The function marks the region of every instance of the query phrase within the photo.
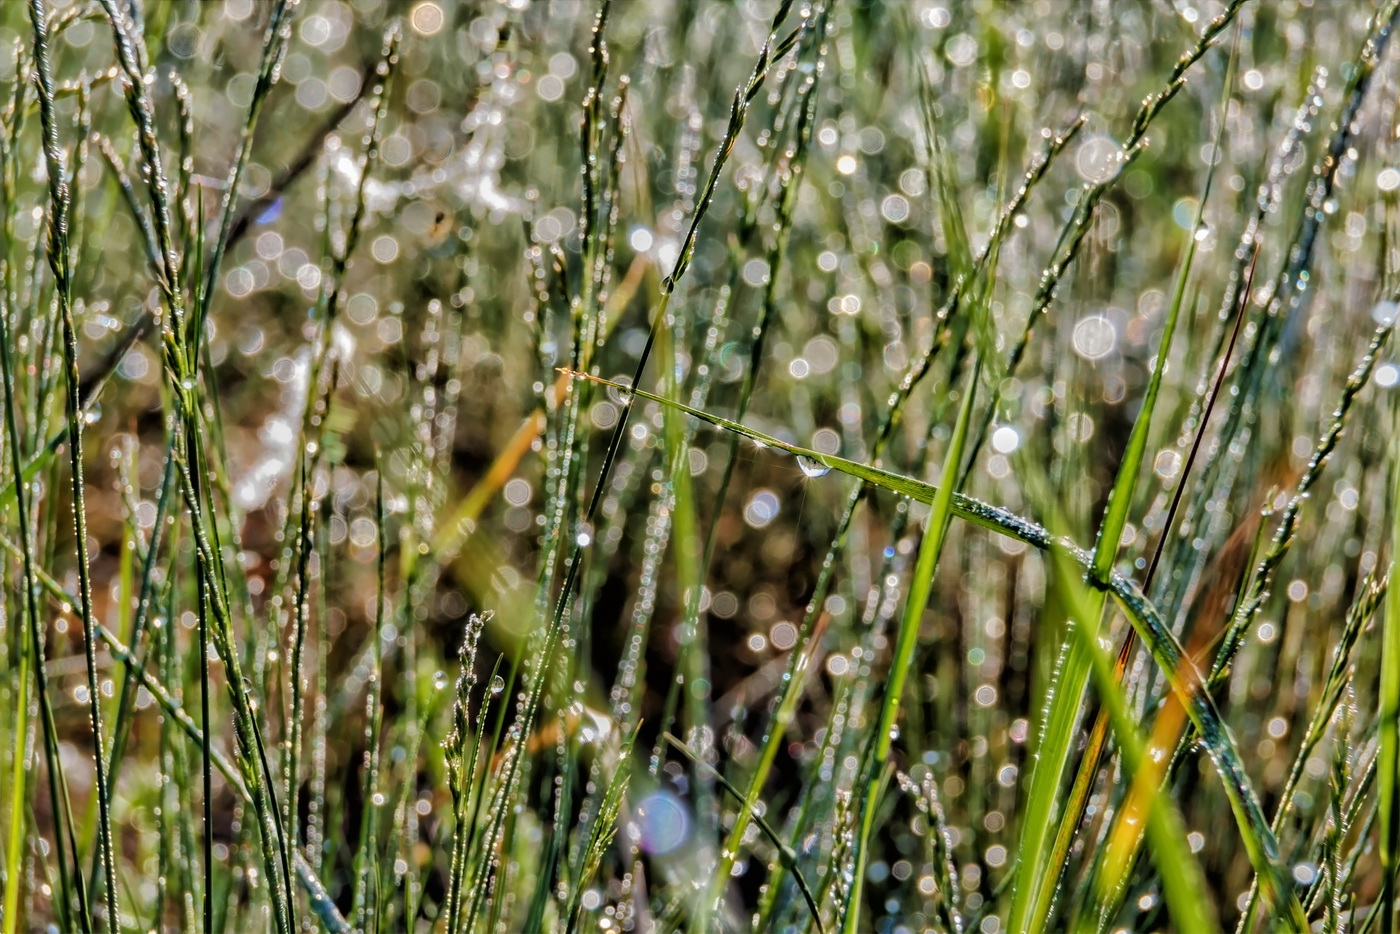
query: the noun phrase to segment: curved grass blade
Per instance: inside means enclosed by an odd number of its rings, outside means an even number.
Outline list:
[[[793,722],[814,646],[813,639],[824,603],[835,574],[838,557],[845,548],[857,510],[869,490],[863,482],[852,489],[824,559],[785,673],[785,686],[764,736],[760,758],[752,772],[749,800],[755,802],[767,778],[789,725]],[[871,461],[878,463],[916,389],[932,370],[933,361],[951,336],[950,324],[977,283],[959,282],[938,313],[939,329],[927,350],[909,367],[895,392],[891,394],[872,449]],[[1082,116],[1052,138],[1022,179],[1022,183],[998,217],[987,242],[976,258],[973,270],[980,275],[991,266],[1003,237],[1023,211],[1030,195],[1046,175],[1051,166],[1085,125]],[[742,834],[747,820],[747,811],[737,811],[731,836]],[[777,866],[769,883],[770,891],[776,893],[782,867]]]
[[[665,733],[662,738],[696,768],[706,772],[728,793],[749,812],[750,818],[776,849],[783,865],[791,872],[811,914],[812,920],[820,934],[825,934],[819,906],[811,889],[797,864],[797,854],[778,834],[757,809],[750,804],[743,793],[711,765],[698,758],[690,748],[671,733]]]

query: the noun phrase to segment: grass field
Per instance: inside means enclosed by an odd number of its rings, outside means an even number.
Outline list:
[[[1400,594],[1387,587],[1400,547],[1400,363],[1389,335],[1400,306],[1399,0],[740,0],[14,0],[0,5],[0,737],[0,931],[652,932],[1395,931],[1400,850]]]

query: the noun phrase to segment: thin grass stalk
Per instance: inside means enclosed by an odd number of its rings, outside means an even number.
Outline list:
[[[459,650],[459,673],[455,684],[451,728],[442,743],[449,788],[453,806],[453,825],[451,859],[444,912],[447,934],[457,934],[461,930],[462,888],[466,871],[467,848],[472,832],[468,819],[468,811],[475,793],[477,773],[479,767],[480,724],[485,720],[485,700],[477,731],[471,729],[469,713],[470,696],[476,681],[474,665],[476,648],[483,627],[483,620],[474,614],[467,623],[462,645]],[[467,752],[467,738],[470,733],[473,737],[471,752]]]
[[[320,521],[316,523],[316,539],[319,585],[316,592],[315,637],[317,647],[314,700],[312,719],[311,764],[307,825],[304,843],[305,859],[323,873],[325,867],[320,863],[326,848],[326,829],[329,809],[327,799],[328,787],[329,719],[327,715],[328,675],[328,658],[332,649],[328,628],[328,591],[332,577],[329,532],[331,516],[331,497],[322,500]]]
[[[324,422],[317,409],[326,364],[330,354],[333,329],[346,298],[344,282],[347,268],[361,237],[368,211],[366,192],[374,169],[379,165],[384,125],[388,115],[388,101],[397,67],[402,36],[398,21],[392,21],[384,32],[380,56],[374,68],[368,128],[364,138],[365,146],[357,162],[358,175],[350,220],[344,231],[343,243],[335,244],[331,228],[331,189],[327,182],[324,189],[323,263],[329,260],[320,284],[316,304],[317,334],[314,342],[306,395],[300,421],[299,444],[304,450],[323,449],[322,436]],[[281,594],[286,590],[287,577],[294,563],[292,550],[284,549],[283,560],[272,593]],[[298,509],[288,508],[283,528],[284,542],[295,542],[295,525],[300,511],[311,507],[304,501]],[[259,652],[254,660],[254,669],[259,681],[265,683],[264,653]],[[298,458],[298,467],[292,490],[300,490],[307,482],[302,473],[302,461]]]
[[[387,599],[385,566],[387,558],[386,514],[384,504],[383,469],[381,461],[376,468],[376,517],[378,549],[375,627],[370,637],[374,640],[373,665],[366,702],[366,750],[364,756],[365,778],[359,840],[355,858],[354,922],[357,929],[365,930],[367,920],[372,914],[369,901],[369,883],[378,847],[377,821],[382,802],[379,789],[380,751],[383,716],[381,697],[383,656],[382,652],[385,603]],[[373,913],[377,915],[380,898],[376,894],[376,906]]]
[[[1315,708],[1285,784],[1280,793],[1273,824],[1276,834],[1280,834],[1291,809],[1295,794],[1302,779],[1310,757],[1326,734],[1329,724],[1337,714],[1345,692],[1353,686],[1353,652],[1365,626],[1385,601],[1388,590],[1388,579],[1363,584],[1361,592],[1349,610],[1342,635],[1336,648],[1320,702]],[[1241,916],[1237,931],[1253,930],[1253,907],[1257,902],[1257,894],[1251,890],[1250,902]],[[1333,884],[1340,886],[1342,875],[1339,868],[1334,871]],[[1342,734],[1339,729],[1337,747],[1338,752],[1347,745],[1340,741]],[[1311,911],[1311,900],[1306,907]]]
[[[826,7],[820,6],[791,35],[788,44],[795,47],[799,39],[809,34],[815,36],[815,69],[803,82],[791,107],[797,115],[797,126],[785,158],[775,153],[774,173],[781,193],[777,203],[774,236],[767,255],[768,276],[757,320],[750,332],[750,351],[739,394],[737,419],[747,411],[757,379],[766,339],[777,303],[777,293],[783,261],[787,253],[790,232],[815,117],[815,90],[821,73],[826,47]],[[723,506],[737,461],[739,439],[736,435],[731,441],[714,501]],[[718,512],[704,541],[699,567],[702,573],[712,563],[719,525]],[[715,880],[727,878],[736,846],[732,834],[729,843],[722,847]],[[756,205],[750,205],[745,213],[743,241],[756,231]],[[682,625],[698,634],[700,626],[696,605],[687,611]],[[707,923],[710,900],[706,898],[692,921],[693,925],[703,926]],[[697,786],[703,788],[708,782],[708,772],[702,770],[696,776]],[[692,683],[704,675],[692,666],[685,678]],[[731,284],[738,270],[737,254],[731,267]],[[698,647],[689,649],[687,657],[695,658],[702,651]],[[689,718],[696,723],[698,714],[692,711]],[[708,810],[701,801],[698,809],[703,813]],[[693,701],[693,695],[687,691],[687,701]],[[675,513],[668,503],[666,513]]]
[[[683,425],[679,414],[668,409],[663,415],[663,435],[666,446],[665,457],[672,495],[672,534],[676,584],[681,602],[678,671],[672,681],[673,689],[684,693],[683,709],[690,724],[698,729],[708,722],[707,699],[697,689],[706,681],[708,643],[698,621],[704,545],[701,535]],[[662,367],[661,385],[670,395],[678,391],[679,329],[668,324],[662,328],[659,346],[663,360],[673,361],[671,365]],[[697,773],[694,790],[697,806],[703,815],[713,806],[712,783]],[[703,932],[710,927],[713,906],[707,899],[694,906],[691,930]],[[702,815],[702,827],[709,822]]]
[[[1061,279],[1078,255],[1098,204],[1131,164],[1143,151],[1148,141],[1146,133],[1157,116],[1185,85],[1187,72],[1203,57],[1218,37],[1236,17],[1245,0],[1233,0],[1204,28],[1196,44],[1176,61],[1163,89],[1145,99],[1135,115],[1131,131],[1121,147],[1118,164],[1110,178],[1087,186],[1081,191],[1074,213],[1061,230],[1051,263],[1044,270],[1023,330],[1009,356],[1002,376],[1015,376],[1029,346],[1034,329],[1040,318],[1047,314]],[[994,398],[972,443],[969,465],[981,449],[992,421],[1000,411],[1002,384],[994,386]]]
[[[172,723],[180,726],[183,698],[180,692],[182,681],[174,628],[177,586],[176,574],[167,583],[164,601],[167,621],[160,635],[158,667],[163,683],[177,685],[176,693],[168,694],[154,676],[147,679],[156,684],[156,690],[150,691],[159,701],[164,715],[161,732],[173,734]],[[177,820],[178,834],[176,838],[179,854],[180,880],[183,884],[179,912],[185,934],[203,930],[198,923],[198,903],[202,904],[202,877],[196,870],[196,845],[194,837],[195,820]],[[177,814],[194,814],[194,791],[186,745],[167,735],[175,784],[173,796]],[[126,671],[133,672],[139,677],[146,674],[146,669],[128,654],[125,660],[109,638],[108,647],[113,656],[123,661]],[[199,730],[195,726],[195,745],[202,748]],[[173,535],[172,549],[179,547],[177,527]]]
[[[262,54],[247,114],[240,129],[238,148],[226,179],[220,213],[219,230],[212,243],[197,303],[201,315],[207,315],[235,220],[235,206],[242,177],[252,149],[254,135],[264,103],[280,77],[281,66],[291,39],[291,26],[300,0],[276,0],[270,14],[262,45]]]
[[[0,362],[3,366],[7,439],[15,485],[14,500],[18,516],[25,597],[21,604],[19,662],[13,735],[19,741],[12,764],[5,873],[4,920],[6,934],[16,931],[20,915],[19,890],[26,812],[28,764],[24,737],[28,737],[30,666],[34,668],[43,724],[51,809],[56,818],[61,814],[60,799],[67,801],[66,787],[60,792],[63,777],[54,734],[52,712],[48,696],[46,667],[36,599],[35,564],[27,498],[21,488],[21,444],[16,415],[16,382],[14,378],[11,332],[15,295],[11,265],[0,258],[7,300],[0,303]],[[17,139],[23,109],[17,106],[26,82],[15,82],[15,102],[9,112],[15,117],[3,139],[5,158],[0,175],[5,187],[0,196],[8,242],[13,242],[13,197],[15,164],[9,141]],[[55,912],[61,923],[68,924],[71,910],[65,843],[61,830],[54,833],[59,871],[59,887],[54,900]],[[85,908],[80,916],[84,925],[89,922]],[[23,633],[30,636],[30,647],[24,646]],[[17,55],[17,68],[23,68],[23,57]]]
[[[468,853],[494,854],[494,849],[486,850],[484,842],[498,830],[495,811],[504,795],[504,786],[497,781],[495,789],[488,795],[493,777],[499,778],[502,769],[482,765],[478,770],[474,763],[472,813],[467,824],[469,834],[466,849]],[[469,877],[472,896],[462,930],[469,932],[474,929],[481,901],[477,896],[478,890],[486,885],[485,875],[490,871],[489,858],[476,862]],[[497,707],[495,722],[491,727],[490,749],[499,749],[506,730],[505,723],[509,703],[504,701]],[[513,662],[506,678],[500,676],[500,659],[493,674],[490,691],[493,696],[503,693],[507,685],[515,682],[519,666]],[[491,808],[491,820],[482,828],[481,821],[483,808]],[[477,732],[477,747],[484,746],[478,740],[485,728],[485,715]]]
[[[1229,452],[1245,447],[1257,418],[1258,395],[1275,368],[1267,363],[1290,321],[1299,320],[1312,293],[1308,288],[1321,228],[1329,213],[1323,209],[1332,196],[1359,125],[1358,114],[1366,98],[1375,67],[1384,54],[1400,12],[1400,4],[1392,1],[1374,15],[1368,35],[1349,71],[1343,113],[1307,185],[1306,200],[1285,253],[1285,261],[1267,294],[1268,300],[1259,311],[1257,326],[1246,331],[1240,359],[1233,374],[1232,402],[1214,448],[1200,474],[1193,526],[1208,502],[1225,502],[1235,481],[1225,462],[1237,459]],[[1188,559],[1183,566],[1176,563],[1176,578],[1183,584],[1195,578],[1212,549],[1196,549],[1184,538],[1177,546]],[[1316,117],[1321,96],[1312,88],[1298,111],[1298,121],[1305,132]],[[1277,207],[1271,201],[1279,195],[1273,176],[1260,192],[1258,213]],[[1296,144],[1299,134],[1289,134],[1284,147]],[[1217,513],[1215,525],[1223,528],[1223,513]]]
[[[778,201],[773,239],[766,257],[768,273],[758,316],[748,336],[751,342],[748,362],[745,368],[734,417],[735,421],[743,421],[747,413],[763,359],[767,336],[779,298],[779,283],[788,251],[793,219],[802,185],[805,166],[816,118],[817,91],[823,74],[828,44],[826,40],[827,6],[818,6],[812,32],[815,37],[814,69],[804,82],[793,106],[798,115],[797,125],[786,163],[777,170],[781,197]],[[737,461],[739,436],[732,436],[722,474],[713,500],[720,505],[706,538],[701,569],[708,569],[712,563],[720,516]]]
[[[1382,631],[1380,677],[1378,700],[1379,751],[1377,755],[1379,832],[1379,851],[1381,874],[1381,890],[1375,912],[1379,914],[1381,934],[1391,934],[1395,929],[1396,880],[1400,865],[1400,587],[1389,587],[1386,596],[1386,609]],[[1392,441],[1390,454],[1392,525],[1390,580],[1400,579],[1400,508],[1395,504],[1400,504],[1400,431],[1396,431],[1397,420],[1392,412]]]
[[[174,435],[167,442],[163,472],[150,541],[142,561],[142,569],[136,604],[136,614],[128,641],[134,654],[145,659],[151,651],[159,652],[159,646],[147,646],[156,599],[156,570],[165,540],[164,532],[170,506],[171,492],[174,486]],[[136,692],[136,678],[129,669],[124,671],[119,691],[112,743],[109,754],[108,781],[114,788],[118,779],[133,721]]]
[[[916,805],[930,823],[925,837],[932,840],[930,856],[936,881],[935,896],[935,911],[945,930],[954,934],[960,934],[967,929],[958,907],[957,870],[948,842],[947,821],[940,803],[935,780],[930,774],[921,784],[915,784],[912,778],[900,771],[896,776],[902,788],[914,798]]]
[[[102,857],[105,884],[106,924],[112,931],[122,927],[111,826],[111,806],[97,658],[97,644],[88,548],[83,457],[83,416],[79,390],[78,348],[72,310],[72,254],[69,240],[71,215],[73,206],[65,155],[59,144],[47,44],[45,0],[32,0],[30,12],[35,34],[35,59],[39,85],[40,112],[49,182],[50,206],[48,259],[56,287],[57,303],[63,329],[63,356],[66,373],[66,392],[74,528],[88,690],[89,723],[93,736],[98,812],[98,844]],[[87,93],[80,93],[80,113],[86,113]]]
[[[725,135],[715,156],[709,178],[681,245],[671,273],[663,280],[660,300],[651,316],[647,339],[641,352],[632,382],[636,384],[641,382],[660,328],[668,327],[670,300],[693,259],[699,226],[712,200],[724,167],[743,127],[749,106],[761,89],[773,63],[772,54],[780,26],[791,8],[792,0],[782,0],[757,63],[747,83],[736,91]],[[570,547],[565,573],[547,624],[532,685],[526,696],[520,726],[521,740],[511,746],[501,770],[502,788],[515,788],[524,751],[524,739],[532,730],[542,693],[549,681],[549,672],[578,577],[584,546],[577,537]],[[604,455],[597,484],[583,514],[583,522],[591,525],[600,504],[629,423],[634,398],[629,396],[623,406]],[[504,814],[494,819],[483,840],[490,851],[494,851],[501,838]],[[474,884],[468,923],[477,916],[486,894],[487,885]]]
[[[1239,601],[1211,669],[1212,679],[1222,676],[1237,652],[1253,620],[1261,610],[1269,592],[1274,573],[1295,542],[1301,510],[1341,437],[1347,417],[1358,394],[1368,383],[1381,351],[1389,339],[1394,324],[1386,323],[1376,329],[1366,350],[1348,378],[1331,421],[1319,439],[1306,469],[1280,519],[1268,550],[1251,575],[1245,595]],[[1400,299],[1400,291],[1396,291],[1391,300]]]
[[[1357,866],[1363,856],[1369,857],[1375,850],[1371,844],[1379,810],[1377,798],[1370,793],[1376,779],[1377,765],[1377,745],[1374,725],[1367,733],[1361,751],[1357,755],[1358,775],[1353,783],[1343,817],[1343,825],[1349,834],[1355,828],[1359,828],[1354,835],[1354,845],[1341,874],[1342,884],[1347,886],[1354,879]],[[1366,932],[1374,922],[1374,911],[1362,926],[1355,924],[1356,900],[1353,894],[1352,905],[1351,929]],[[1309,898],[1309,910],[1315,910],[1319,890],[1315,887]]]
[[[610,152],[603,145],[603,133],[609,122],[605,117],[604,94],[611,61],[605,34],[612,5],[610,0],[603,0],[594,21],[589,49],[592,78],[584,98],[580,135],[583,210],[580,216],[580,232],[583,256],[579,290],[568,300],[571,338],[569,354],[575,369],[589,369],[600,332],[600,307],[596,307],[610,267],[611,240],[615,222],[617,171],[622,142],[631,124],[624,117],[627,76],[620,78],[618,99],[611,113],[616,130]],[[548,517],[537,600],[538,613],[545,617],[560,557],[566,552],[560,546],[572,527],[575,539],[587,521],[576,518],[578,491],[587,450],[587,434],[580,431],[580,417],[585,401],[582,393],[567,393],[555,413],[547,472],[552,516]],[[541,351],[538,355],[544,371],[550,364],[543,352],[543,330],[536,333]],[[546,325],[547,304],[536,318],[541,328]],[[561,272],[567,265],[556,252],[556,266]]]
[[[99,814],[99,846],[102,852],[106,886],[107,925],[114,930],[120,928],[120,914],[112,843],[110,805],[107,789],[100,686],[98,682],[91,586],[88,562],[81,437],[82,417],[78,394],[77,346],[72,314],[72,255],[69,241],[72,199],[65,155],[58,142],[58,129],[54,106],[54,88],[49,59],[48,15],[44,0],[31,0],[29,11],[34,37],[34,55],[49,192],[48,264],[54,279],[58,307],[64,330],[64,357],[67,371],[70,463],[74,501],[73,508],[89,696],[89,719],[93,734]],[[80,113],[86,113],[86,91],[81,96]]]
[[[230,228],[224,248],[225,254],[251,230],[253,220],[258,217],[302,175],[314,164],[327,136],[355,109],[368,86],[375,71],[371,65],[361,77],[360,87],[352,99],[341,105],[308,140],[296,158],[281,170],[264,193],[253,199],[238,212]],[[151,223],[136,197],[134,188],[108,138],[100,133],[95,138],[121,189],[124,200],[145,237],[146,252],[154,274],[159,278],[162,260]],[[122,341],[106,355],[84,384],[83,399],[88,400],[95,398],[95,390],[105,383],[132,346],[146,334],[155,319],[154,314],[146,310],[127,330]],[[188,180],[183,178],[184,158],[182,154],[179,199],[187,215],[190,200],[187,196]],[[180,129],[182,153],[187,145],[185,115],[182,109]],[[172,78],[179,104],[182,83]],[[0,494],[0,504],[11,494],[7,490]],[[57,442],[51,440],[51,446],[56,448]]]
[[[310,558],[314,548],[313,537],[314,498],[309,478],[302,487],[303,507],[299,526],[294,617],[290,674],[289,737],[284,748],[282,771],[285,779],[284,802],[284,821],[290,829],[291,846],[299,846],[300,836],[297,829],[299,820],[298,801],[300,782],[306,683],[304,670],[310,595]],[[301,473],[306,477],[307,471],[304,465]],[[302,458],[304,464],[306,457],[304,452]]]
[[[302,482],[297,538],[293,549],[296,559],[293,622],[290,649],[278,656],[290,656],[291,662],[284,694],[290,696],[290,704],[283,712],[283,736],[280,767],[284,778],[283,821],[288,828],[292,848],[302,845],[299,830],[299,807],[301,764],[304,743],[305,695],[306,690],[305,657],[311,598],[310,560],[314,550],[315,518],[321,509],[314,496],[312,477],[317,470],[324,447],[316,446],[312,455],[309,445],[303,447],[298,469]],[[330,380],[316,412],[321,416],[329,410],[330,398],[336,387],[338,368],[333,366]],[[232,500],[225,489],[225,501]],[[324,653],[324,647],[318,643],[318,648]],[[206,370],[212,374],[212,365]]]
[[[1328,934],[1337,934],[1341,929],[1341,916],[1344,909],[1342,890],[1339,884],[1342,871],[1343,801],[1351,776],[1350,753],[1343,742],[1334,744],[1328,787],[1328,800],[1325,832],[1321,847],[1322,857],[1322,871],[1318,887],[1322,893],[1324,904],[1323,930]],[[1348,708],[1338,726],[1339,737],[1349,734],[1353,726],[1351,712]]]
[[[616,755],[616,768],[599,805],[597,818],[590,827],[587,844],[583,848],[581,870],[573,880],[569,901],[564,910],[564,916],[567,920],[566,934],[573,934],[579,927],[585,887],[590,884],[600,867],[606,851],[616,832],[632,774],[629,765],[638,730],[634,729],[622,743]]]
[[[569,358],[576,369],[591,369],[604,332],[607,288],[611,275],[625,145],[631,134],[631,119],[627,104],[630,76],[619,77],[617,94],[605,111],[604,102],[611,61],[605,34],[612,3],[604,0],[595,18],[590,46],[591,78],[584,99],[580,135],[583,209],[580,228],[583,257],[579,288],[568,300],[570,331]],[[586,410],[588,392],[564,393],[546,432],[549,442],[546,475],[547,518],[535,602],[537,616],[546,619],[565,543],[588,545],[596,534],[591,518],[580,517],[579,493],[589,452],[589,435],[581,417]],[[585,589],[563,620],[566,629],[560,636],[561,644],[568,646],[555,697],[561,709],[578,703],[575,659],[588,652],[587,632],[571,622],[587,617]],[[553,881],[564,854],[565,837],[555,834],[544,849],[525,921],[527,929],[539,928],[554,893]],[[553,783],[554,820],[569,822],[575,763],[568,746],[567,730],[561,730],[556,745],[557,774]],[[538,354],[542,374],[552,365],[543,343],[549,306],[546,299],[536,313]],[[568,264],[554,246],[555,265],[560,275],[561,297],[568,292],[563,273]],[[610,125],[614,130],[605,145],[605,132]],[[703,808],[703,789],[697,788]]]
[[[200,701],[202,799],[203,815],[203,870],[202,907],[203,930],[215,931],[213,883],[214,868],[213,845],[213,770],[210,740],[213,730],[211,699],[210,655],[212,649],[209,626],[209,597],[205,580],[206,571],[203,554],[196,549],[196,592],[198,619],[197,648],[199,659]]]
[[[10,551],[21,560],[23,571],[22,581],[25,593],[21,626],[30,639],[27,651],[21,651],[14,737],[27,736],[29,671],[32,666],[41,717],[51,812],[59,825],[67,811],[68,794],[60,757],[48,683],[47,665],[37,600],[38,578],[30,521],[29,486],[18,479],[23,476],[20,434],[16,414],[16,396],[9,307],[0,307],[0,364],[4,367],[6,432],[13,476],[20,545]],[[18,930],[20,867],[22,859],[25,793],[27,770],[22,752],[16,754],[12,773],[7,850],[4,913],[6,934]],[[69,874],[69,857],[79,858],[71,832],[65,842],[63,830],[56,826],[54,844],[58,867],[58,889],[53,900],[59,922],[69,929],[89,931],[91,921],[79,872],[78,891],[74,892]],[[78,919],[73,918],[71,900],[76,893],[79,897]]]
[[[1341,437],[1346,420],[1359,393],[1368,384],[1380,353],[1393,329],[1393,324],[1383,324],[1376,329],[1366,350],[1348,378],[1331,421],[1320,436],[1308,464],[1279,520],[1267,550],[1254,567],[1228,624],[1210,670],[1209,683],[1213,687],[1223,682],[1252,622],[1261,610],[1268,596],[1273,574],[1295,542],[1301,510]],[[1340,691],[1340,683],[1333,687],[1334,679],[1341,676],[1338,667],[1350,655],[1341,653],[1349,644],[1344,635],[1328,682],[1329,698],[1323,706],[1333,706],[1341,698],[1331,699],[1330,691]],[[1281,818],[1287,811],[1299,766],[1296,762],[1272,824],[1277,834]],[[1257,884],[1253,884],[1238,930],[1245,931],[1252,929],[1258,898]],[[1316,713],[1305,737],[1305,743],[1315,743],[1322,725]],[[1355,626],[1349,613],[1346,631]]]
[[[903,616],[896,637],[888,680],[864,770],[858,805],[859,820],[852,865],[851,888],[843,921],[844,934],[854,934],[859,928],[862,892],[871,837],[874,827],[878,800],[881,795],[886,766],[897,731],[896,724],[924,613],[932,593],[933,580],[951,519],[952,501],[957,474],[967,440],[981,367],[976,362],[965,388],[942,470],[938,491],[933,498]]]
[[[665,325],[671,298],[689,266],[694,254],[699,227],[712,201],[724,168],[745,122],[750,104],[758,95],[773,63],[772,53],[779,29],[791,8],[792,0],[782,0],[772,22],[767,39],[752,73],[744,86],[736,90],[725,135],[716,153],[706,185],[698,203],[670,274],[663,280],[660,301],[651,317],[647,340],[640,355],[632,382],[634,386],[640,383],[655,342],[658,328]],[[585,514],[585,521],[589,521],[595,512],[625,434],[631,412],[632,400],[630,395],[624,404],[604,457],[599,480]],[[563,600],[567,600],[576,571],[578,546],[570,557],[571,572],[567,574]]]
[[[639,722],[645,686],[645,649],[661,578],[660,570],[671,533],[673,491],[667,486],[648,506],[647,533],[643,543],[638,588],[633,602],[625,653],[619,665],[619,673],[610,694],[611,714],[624,734],[633,731]],[[714,382],[713,377],[720,367],[718,354],[728,325],[733,295],[738,286],[743,250],[757,233],[757,197],[745,200],[740,231],[736,240],[731,241],[729,273],[710,312],[703,350],[703,361],[695,370],[695,378],[689,396],[693,405],[703,407]],[[618,517],[625,516],[628,498],[640,491],[615,473],[612,494]],[[700,135],[688,127],[681,139],[682,167],[688,165],[701,146]],[[677,204],[677,209],[686,215],[695,208],[693,197],[683,197]],[[652,753],[652,769],[659,768],[660,744]],[[687,445],[693,434],[693,428],[687,435]],[[670,711],[673,705],[668,701],[666,709]],[[693,196],[693,186],[686,189]]]
[[[166,905],[171,890],[188,892],[193,882],[181,874],[174,816],[183,812],[178,801],[181,785],[177,783],[172,748],[172,732],[168,717],[161,716],[159,721],[158,772],[158,801],[157,888],[153,904],[153,916],[149,923],[152,929],[158,930],[166,912]],[[174,627],[162,627],[155,635],[157,668],[168,677],[170,671],[165,659],[169,655],[167,634]]]

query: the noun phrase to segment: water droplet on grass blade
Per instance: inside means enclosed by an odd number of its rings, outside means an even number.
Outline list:
[[[492,679],[489,687],[490,693],[494,696],[500,695],[505,690],[505,680],[499,675],[495,675]]]
[[[798,455],[796,459],[799,467],[805,476],[813,479],[825,476],[830,473],[832,468],[826,464],[813,458],[808,457],[804,455]]]

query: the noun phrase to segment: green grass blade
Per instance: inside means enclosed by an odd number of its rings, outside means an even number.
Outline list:
[[[1392,586],[1387,589],[1382,635],[1378,722],[1379,726],[1378,782],[1380,836],[1379,847],[1382,886],[1376,911],[1380,914],[1380,931],[1390,934],[1395,928],[1397,861],[1400,857],[1400,587]],[[1400,510],[1396,504],[1400,504],[1400,433],[1393,430],[1391,446],[1392,526],[1390,580],[1395,581],[1400,573]]]
[[[71,477],[73,496],[72,510],[77,554],[81,616],[83,627],[88,690],[89,720],[93,735],[99,817],[98,833],[105,878],[106,923],[110,927],[120,927],[121,919],[111,827],[111,807],[107,780],[101,693],[97,669],[95,623],[88,551],[82,436],[83,423],[76,333],[73,318],[73,252],[70,240],[73,215],[72,179],[69,174],[66,155],[59,142],[49,50],[48,13],[44,0],[32,0],[29,8],[33,31],[43,143],[49,188],[48,261],[54,281],[58,312],[62,322]],[[88,93],[85,84],[79,95],[80,128],[88,125]],[[75,867],[75,879],[81,880],[81,868]],[[94,919],[85,919],[84,924],[94,925]]]
[[[893,740],[905,685],[909,676],[922,620],[932,593],[933,580],[953,513],[954,488],[967,441],[981,365],[974,365],[971,376],[964,389],[959,411],[945,458],[940,483],[929,503],[931,507],[904,612],[897,634],[890,672],[866,769],[866,786],[860,801],[852,886],[843,923],[844,934],[855,934],[859,929],[862,890],[877,805]]]
[[[1089,660],[1095,686],[1109,715],[1127,775],[1136,775],[1145,768],[1146,745],[1133,719],[1110,659],[1098,640],[1097,624],[1102,608],[1083,585],[1083,572],[1065,551],[1051,552],[1052,580],[1074,619],[1069,626],[1071,634]],[[1163,894],[1177,931],[1205,931],[1220,930],[1219,923],[1201,895],[1207,890],[1204,873],[1187,841],[1184,823],[1167,790],[1163,788],[1150,796],[1146,832],[1154,853],[1154,861],[1162,881]]]

